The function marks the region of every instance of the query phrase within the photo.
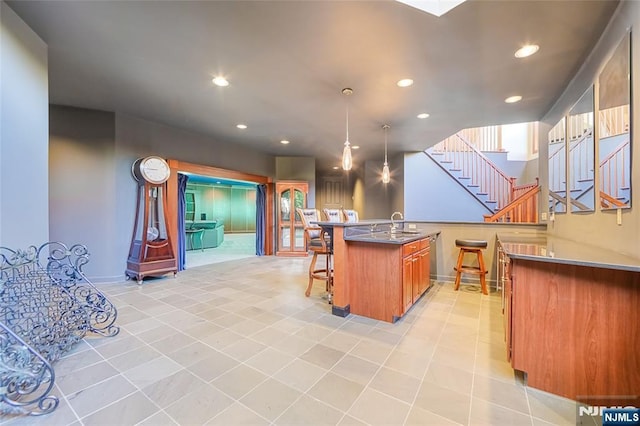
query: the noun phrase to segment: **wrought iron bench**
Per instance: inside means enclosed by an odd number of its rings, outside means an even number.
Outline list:
[[[0,414],[39,415],[50,413],[57,408],[59,402],[56,396],[49,394],[54,387],[55,373],[52,365],[88,334],[110,337],[118,334],[120,328],[114,325],[117,317],[116,307],[84,275],[81,268],[89,261],[89,253],[84,245],[75,245],[70,248],[58,242],[48,242],[39,247],[32,246],[25,250],[14,250],[0,246]]]

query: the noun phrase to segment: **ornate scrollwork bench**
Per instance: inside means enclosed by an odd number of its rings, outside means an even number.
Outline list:
[[[89,254],[85,246],[79,244],[70,247],[58,242],[48,242],[39,247],[32,246],[24,250],[14,250],[0,246],[0,414],[19,414],[40,415],[49,413],[57,408],[59,401],[54,395],[50,395],[55,379],[55,373],[52,365],[88,334],[108,337],[117,335],[120,328],[114,325],[117,317],[116,307],[84,275],[82,268],[89,260]]]

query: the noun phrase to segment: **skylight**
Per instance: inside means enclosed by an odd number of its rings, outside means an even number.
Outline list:
[[[443,15],[457,6],[464,2],[466,0],[395,0],[402,3],[403,3],[431,14],[439,17]]]

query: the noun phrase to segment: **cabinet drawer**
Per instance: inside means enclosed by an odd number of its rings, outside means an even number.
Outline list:
[[[429,245],[430,240],[427,238],[426,238],[419,241],[419,248],[420,250],[425,248],[429,247],[430,243]]]
[[[415,242],[408,243],[403,245],[403,256],[407,256],[412,254],[416,252],[420,249],[420,241],[413,241]]]

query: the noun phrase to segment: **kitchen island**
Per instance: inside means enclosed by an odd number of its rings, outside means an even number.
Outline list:
[[[363,221],[356,223],[319,222],[318,224],[332,234],[333,256],[333,314],[344,317],[350,313],[389,322],[394,322],[403,316],[411,307],[430,287],[430,256],[431,244],[439,234],[439,230],[429,227],[409,227],[403,223],[396,229],[392,229],[391,221]]]

